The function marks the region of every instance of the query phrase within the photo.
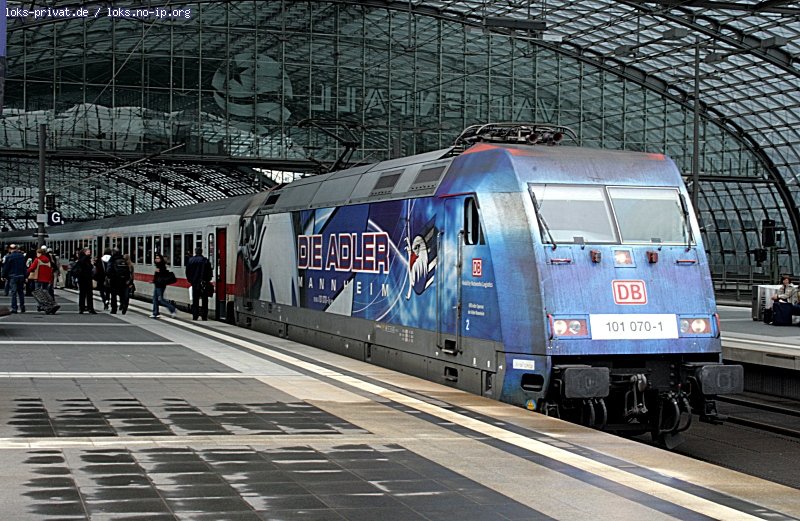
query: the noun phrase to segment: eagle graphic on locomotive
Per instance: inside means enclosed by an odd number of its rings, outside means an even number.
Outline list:
[[[743,367],[722,364],[719,322],[707,259],[687,192],[675,164],[665,155],[553,145],[571,130],[550,125],[501,123],[473,126],[463,132],[453,147],[304,178],[266,192],[210,203],[50,228],[50,238],[72,246],[78,238],[134,249],[138,294],[151,292],[145,234],[153,233],[152,244],[167,244],[163,230],[191,232],[181,243],[205,246],[215,265],[217,293],[211,305],[218,315],[241,326],[284,337],[522,407],[622,434],[649,433],[669,447],[675,446],[696,413],[702,421],[718,422],[714,396],[742,392]],[[23,232],[0,234],[6,244]],[[177,291],[171,297],[184,304],[188,295]],[[181,284],[184,271],[174,269]]]

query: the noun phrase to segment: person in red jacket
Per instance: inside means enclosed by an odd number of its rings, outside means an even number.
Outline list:
[[[54,266],[50,257],[47,253],[46,247],[41,247],[37,250],[37,254],[27,271],[29,280],[33,280],[35,284],[36,289],[44,289],[49,295],[54,279]],[[40,304],[38,311],[42,311],[43,309]],[[52,312],[53,308],[44,311]]]

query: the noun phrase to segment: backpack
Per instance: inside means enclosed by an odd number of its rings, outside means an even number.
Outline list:
[[[121,282],[126,283],[130,280],[131,276],[131,272],[125,259],[121,257],[113,260],[113,272],[117,280]]]

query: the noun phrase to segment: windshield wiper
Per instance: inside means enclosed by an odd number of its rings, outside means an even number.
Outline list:
[[[690,220],[689,212],[687,203],[683,194],[679,194],[679,198],[684,219],[684,223],[687,231],[686,238],[687,236],[687,242],[686,251],[689,251],[693,242],[694,242],[694,238]]]
[[[540,206],[535,195],[532,192],[531,195],[537,215],[537,219],[541,236],[544,237],[546,232],[546,234],[549,240],[552,245],[553,250],[557,249],[557,245],[543,216],[540,211]]]

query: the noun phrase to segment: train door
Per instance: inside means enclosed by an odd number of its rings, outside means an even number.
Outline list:
[[[460,348],[461,296],[462,245],[463,227],[462,218],[463,198],[452,197],[445,200],[443,224],[443,231],[440,236],[441,256],[441,264],[442,270],[437,274],[438,286],[437,296],[439,300],[437,317],[438,327],[438,346],[444,352],[450,354],[457,354]]]
[[[227,297],[227,282],[226,278],[227,270],[227,260],[226,256],[227,246],[227,229],[219,226],[216,230],[216,261],[215,265],[216,275],[215,279],[217,316],[218,320],[228,320]]]

